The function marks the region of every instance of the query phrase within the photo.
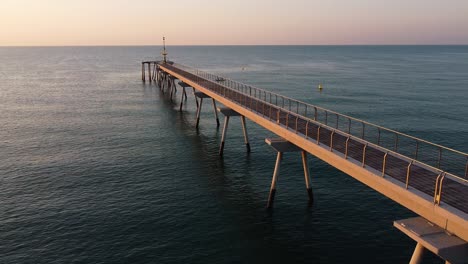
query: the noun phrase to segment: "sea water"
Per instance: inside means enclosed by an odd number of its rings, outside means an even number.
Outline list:
[[[141,61],[159,59],[160,47],[62,47],[0,48],[0,263],[357,263],[406,263],[410,258],[416,243],[393,227],[393,221],[413,216],[412,212],[314,157],[308,156],[315,203],[309,208],[299,153],[286,153],[281,168],[273,211],[265,209],[276,153],[263,142],[273,134],[248,120],[247,124],[252,150],[248,155],[245,150],[240,120],[231,118],[223,159],[218,156],[221,129],[217,128],[210,102],[205,100],[199,130],[195,129],[195,100],[191,92],[182,112],[178,112],[179,92],[174,103],[153,84],[141,82]],[[468,148],[468,46],[169,46],[168,51],[170,60],[275,92],[466,152]],[[426,263],[441,263],[440,259],[427,254]],[[320,82],[324,88],[321,92],[316,88]]]

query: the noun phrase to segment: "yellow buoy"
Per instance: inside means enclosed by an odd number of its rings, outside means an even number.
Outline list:
[[[323,88],[322,84],[320,83],[319,82],[318,89],[320,90],[324,89]]]

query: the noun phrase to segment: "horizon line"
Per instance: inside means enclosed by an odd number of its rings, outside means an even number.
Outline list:
[[[205,47],[224,46],[228,47],[231,46],[468,46],[468,42],[464,44],[187,44],[165,45],[175,47],[194,46],[207,46]],[[16,48],[41,47],[143,47],[164,46],[159,44],[122,44],[97,44],[95,45],[0,45],[0,48]]]

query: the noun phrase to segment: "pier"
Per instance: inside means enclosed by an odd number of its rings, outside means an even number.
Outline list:
[[[142,81],[157,84],[164,93],[169,93],[171,100],[177,88],[175,80],[179,80],[179,87],[183,89],[180,110],[186,97],[185,89],[192,87],[197,103],[197,117],[199,121],[202,99],[207,98],[213,101],[216,119],[215,124],[219,126],[217,111],[225,116],[225,122],[219,155],[222,155],[226,139],[225,135],[230,116],[241,116],[246,144],[249,152],[251,143],[261,143],[248,141],[245,118],[276,134],[278,138],[266,139],[266,143],[273,147],[278,153],[266,207],[272,208],[281,159],[284,152],[301,152],[307,191],[309,202],[313,202],[313,187],[309,181],[309,169],[307,165],[307,153],[313,155],[419,215],[417,219],[396,220],[393,225],[416,241],[416,247],[409,263],[421,263],[423,251],[430,251],[438,255],[449,263],[468,263],[468,154],[326,109],[242,83],[186,66],[166,61],[167,52],[163,51],[164,61],[146,61],[142,63]],[[224,106],[216,108],[216,103]]]

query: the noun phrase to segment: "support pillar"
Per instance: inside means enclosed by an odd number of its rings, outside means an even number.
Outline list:
[[[268,199],[267,206],[268,209],[272,208],[276,191],[276,185],[279,173],[280,166],[282,158],[283,153],[282,152],[278,152],[272,179],[269,195]]]
[[[212,100],[214,111],[215,116],[217,125],[218,128],[220,125],[220,124],[218,116],[217,108],[215,99],[212,98]]]
[[[175,77],[173,76],[169,76],[168,81],[168,89],[170,89],[170,100],[173,101],[173,97],[177,91],[177,89],[174,81],[175,79]]]
[[[229,117],[234,116],[240,116],[241,118],[243,130],[244,137],[244,141],[247,149],[247,152],[250,152],[250,143],[249,145],[247,130],[245,121],[245,117],[240,114],[237,112],[229,108],[225,107],[219,108],[218,106],[217,111],[222,113],[225,117],[225,126],[223,129],[223,133],[222,140],[220,148],[219,155],[222,156],[224,147],[225,137],[227,126],[226,122],[229,120]]]
[[[148,63],[148,75],[149,79],[148,77],[150,83],[152,83],[151,76],[151,63]]]
[[[198,98],[197,100],[196,92],[195,88],[192,87],[194,95],[195,100],[196,102],[196,106],[198,110],[199,105]]]
[[[229,116],[225,116],[225,119],[223,129],[222,135],[220,148],[219,151],[219,155],[222,156],[223,156],[223,154],[225,142],[227,130],[230,117]]]
[[[152,74],[152,80],[155,81],[156,81],[156,74],[158,70],[157,69],[157,65],[155,61]]]
[[[146,81],[145,72],[145,64],[146,63],[142,62],[142,81],[145,82]]]
[[[417,243],[409,264],[418,264],[422,262],[423,256],[426,252],[431,252],[437,255],[447,263],[467,263],[468,257],[468,242],[456,236],[456,235],[447,233],[444,228],[430,222],[424,218],[419,216],[401,220],[394,221],[394,226],[414,240]]]
[[[204,98],[200,98],[200,102],[198,108],[197,107],[196,123],[196,127],[198,130],[200,117],[202,107],[203,99]]]
[[[409,264],[419,264],[423,261],[422,260],[425,250],[424,246],[420,243],[417,243],[417,244],[414,251],[410,261]]]
[[[243,116],[241,116],[241,121],[243,130],[244,138],[244,142],[246,146],[248,154],[249,153],[251,152],[248,136],[247,130],[245,117]]]
[[[182,108],[184,100],[184,95],[186,98],[186,92],[185,87],[182,87],[182,95],[180,103],[179,111],[182,111]]]
[[[312,189],[310,185],[310,178],[308,165],[307,156],[307,152],[303,150],[302,149],[301,154],[304,172],[305,183],[307,192],[309,199],[309,205],[312,205],[313,203],[313,194]]]
[[[182,88],[182,95],[180,103],[179,111],[182,111],[182,107],[184,102],[184,97],[185,99],[185,103],[187,100],[187,95],[186,88],[191,86],[186,83],[181,81],[180,81],[178,83]],[[198,106],[196,107],[198,108]],[[198,109],[197,110],[198,113]],[[197,102],[198,104],[198,101]]]
[[[167,73],[164,72],[162,76],[161,85],[161,90],[163,94],[165,93],[165,89],[167,85]]]
[[[159,82],[159,86],[162,93],[164,94],[164,87],[165,83],[164,85],[165,79],[165,72],[161,71],[160,73]]]
[[[270,193],[268,199],[267,208],[271,208],[273,203],[274,196],[276,192],[276,184],[279,172],[280,163],[283,157],[283,153],[288,152],[301,152],[302,163],[304,171],[304,175],[306,188],[308,195],[309,201],[308,205],[311,206],[313,203],[313,194],[312,189],[310,185],[310,178],[308,165],[307,160],[307,152],[286,140],[282,138],[268,138],[264,140],[268,144],[274,149],[276,150],[278,154],[273,175],[272,182],[270,189]]]
[[[214,99],[207,95],[202,92],[196,92],[194,88],[194,93],[197,105],[197,115],[196,128],[198,128],[202,105],[203,103],[203,99],[206,98],[210,98],[213,100],[213,104],[215,115],[215,117],[217,121],[217,125],[219,128],[219,121],[216,108],[216,104]],[[200,102],[199,103],[197,98],[200,98]]]

